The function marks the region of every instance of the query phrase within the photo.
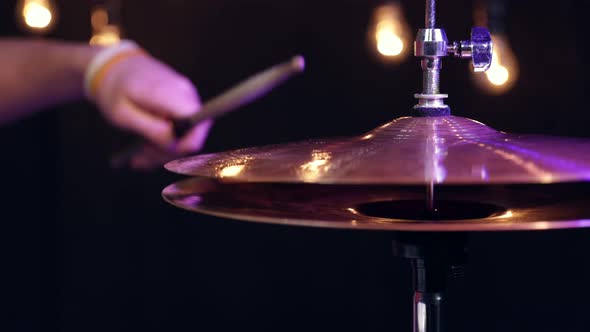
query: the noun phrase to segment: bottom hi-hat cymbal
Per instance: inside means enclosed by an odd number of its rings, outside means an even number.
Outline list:
[[[361,136],[337,139],[321,139],[288,144],[258,147],[191,157],[174,161],[166,165],[167,169],[184,175],[216,178],[234,182],[315,183],[332,184],[422,184],[426,183],[445,184],[496,184],[519,183],[550,183],[590,180],[590,140],[528,135],[516,135],[500,132],[473,120],[452,116],[435,117],[409,117],[399,118]]]
[[[204,178],[191,178],[168,186],[162,193],[165,200],[178,207],[188,210],[227,218],[275,224],[347,229],[357,229],[395,231],[506,231],[574,228],[590,227],[590,183],[566,183],[546,185],[437,186],[436,212],[431,213],[426,210],[424,186],[334,185],[302,184],[230,184]]]

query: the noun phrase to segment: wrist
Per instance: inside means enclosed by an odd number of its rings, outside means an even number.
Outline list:
[[[62,52],[69,52],[69,55],[63,57],[71,60],[68,65],[69,70],[67,71],[73,79],[73,82],[76,86],[77,95],[81,97],[84,93],[84,80],[86,71],[92,60],[96,55],[100,53],[103,47],[77,44],[72,44],[68,47],[62,48]]]
[[[145,55],[145,52],[135,43],[129,40],[125,40],[116,45],[100,49],[96,52],[86,64],[83,77],[83,87],[86,97],[91,100],[95,98],[99,89],[105,78],[112,68],[121,62],[131,57]]]

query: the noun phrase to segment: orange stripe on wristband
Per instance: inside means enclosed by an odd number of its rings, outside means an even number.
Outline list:
[[[143,56],[147,54],[144,50],[137,48],[139,49],[133,49],[119,53],[104,63],[92,78],[90,84],[90,95],[95,96],[102,82],[106,76],[111,70],[115,65],[129,58],[137,56]]]

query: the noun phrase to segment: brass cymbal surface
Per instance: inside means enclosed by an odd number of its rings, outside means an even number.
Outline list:
[[[274,224],[344,229],[429,232],[436,231],[502,231],[537,230],[590,227],[590,183],[573,183],[522,185],[480,185],[440,186],[437,190],[437,199],[434,212],[425,209],[424,186],[351,185],[232,183],[223,183],[216,180],[204,178],[190,178],[168,186],[163,192],[164,199],[173,205],[187,210],[226,218]]]
[[[500,184],[549,183],[585,181],[590,178],[590,140],[530,135],[509,134],[495,130],[476,121],[456,116],[436,117],[408,117],[398,118],[361,136],[337,139],[320,139],[288,144],[249,148],[185,158],[168,163],[166,169],[180,174],[220,179],[225,182],[300,183],[378,185],[416,185],[428,183],[441,184]]]

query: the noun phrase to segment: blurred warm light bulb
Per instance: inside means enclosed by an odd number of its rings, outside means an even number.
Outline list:
[[[25,19],[25,23],[30,27],[35,28],[46,28],[50,23],[52,19],[52,15],[50,9],[38,3],[33,2],[25,5],[23,11],[23,15]]]
[[[407,55],[409,30],[408,26],[403,16],[403,12],[398,2],[390,2],[377,7],[374,11],[372,22],[369,31],[369,35],[371,43],[371,47],[376,49],[378,55],[385,60],[400,60]]]
[[[121,38],[121,30],[119,26],[110,22],[109,14],[106,8],[99,6],[94,8],[91,13],[91,24],[93,33],[91,38],[89,42],[92,45],[101,45],[106,46],[116,44],[120,42]]]
[[[490,83],[497,86],[501,86],[507,83],[510,77],[510,73],[507,68],[498,63],[494,64],[494,61],[492,61],[492,64],[486,73],[487,78]],[[497,52],[494,51],[493,58],[497,58]]]
[[[45,32],[50,28],[55,20],[55,7],[50,0],[20,0],[17,9],[18,13],[27,29],[36,32]]]
[[[96,7],[92,10],[91,15],[91,25],[93,29],[94,30],[98,30],[102,28],[107,25],[108,25],[109,21],[109,17],[108,13],[106,9],[102,7]]]
[[[391,29],[385,28],[381,28],[377,30],[376,36],[377,44],[377,48],[380,53],[385,56],[397,56],[401,54],[404,48],[404,43],[400,36],[396,35]]]
[[[116,26],[112,26],[108,25],[110,26],[106,26],[99,30],[94,32],[88,44],[95,45],[99,45],[106,46],[116,44],[120,42],[121,38],[120,29]]]
[[[510,46],[506,37],[498,34],[492,35],[493,45],[492,63],[489,69],[482,75],[475,74],[477,84],[480,88],[489,93],[494,94],[502,94],[510,90],[514,85],[518,77],[518,63],[515,55]]]

